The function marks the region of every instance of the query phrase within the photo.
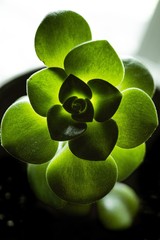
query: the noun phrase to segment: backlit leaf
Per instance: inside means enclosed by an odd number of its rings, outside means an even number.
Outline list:
[[[90,28],[88,24],[84,18],[78,14],[72,11],[57,11],[47,15],[42,21],[39,26],[36,32],[35,39],[35,48],[37,55],[41,61],[43,61],[46,66],[51,67],[59,67],[63,68],[64,59],[68,52],[74,47],[78,44],[86,41],[91,40],[91,33]]]
[[[122,100],[118,109],[113,118],[116,122],[117,123],[119,132],[118,137],[117,145],[120,147],[125,148],[130,148],[135,147],[143,143],[148,140],[155,130],[158,124],[158,120],[157,113],[155,106],[152,100],[149,96],[148,94],[141,90],[136,88],[132,88],[125,90],[121,93],[123,94]]]
[[[105,161],[98,161],[100,162],[92,161],[88,161],[80,159],[73,154],[72,154],[67,145],[66,145],[61,152],[55,156],[55,158],[50,163],[47,169],[47,179],[50,186],[53,191],[61,198],[72,203],[79,203],[83,204],[90,203],[94,202],[106,195],[113,187],[116,181],[117,177],[117,166],[111,156]]]
[[[30,77],[27,81],[27,92],[32,106],[37,113],[43,116],[46,116],[49,109],[54,105],[59,103],[59,99],[58,97],[60,88],[62,84],[67,76],[64,70],[60,68],[48,68],[41,70],[30,76]]]
[[[91,41],[80,45],[71,50],[66,57],[64,62],[64,66],[67,73],[68,74],[72,74],[78,77],[82,80],[86,82],[92,79],[98,78],[99,79],[105,80],[112,84],[113,85],[117,85],[122,81],[124,73],[124,68],[122,63],[117,54],[110,44],[105,40],[98,40],[96,41]]]
[[[126,58],[122,59],[125,69],[125,75],[123,80],[119,86],[118,87],[120,91],[125,90],[125,89],[134,87],[139,88],[146,92],[146,93],[152,97],[154,92],[154,83],[153,78],[151,74],[144,64],[142,63],[138,60],[132,57],[133,58]]]
[[[134,172],[143,161],[145,156],[146,149],[145,142],[137,147],[128,149],[121,148],[117,146],[115,146],[111,154],[117,165],[118,169],[118,181],[122,181],[124,180]]]
[[[7,110],[2,120],[2,144],[5,149],[12,155],[17,158],[25,162],[40,164],[48,161],[54,156],[58,146],[58,143],[50,138],[47,125],[46,118],[42,117],[36,113],[32,108],[26,96],[11,105]]]

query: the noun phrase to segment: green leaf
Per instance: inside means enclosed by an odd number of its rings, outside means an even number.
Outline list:
[[[14,103],[8,108],[3,117],[2,122],[2,144],[5,149],[12,155],[17,158],[25,162],[31,163],[35,163],[40,164],[49,161],[55,154],[57,150],[58,144],[56,141],[51,140],[47,127],[46,118],[42,117],[36,113],[32,108],[29,102],[27,97],[24,97]]]
[[[71,118],[71,114],[70,114],[67,112],[65,110],[61,105],[55,105],[48,111],[47,118],[48,126],[51,137],[53,140],[62,141],[70,140],[71,139],[79,136],[85,131],[87,126],[86,123],[77,122]]]
[[[130,187],[123,183],[116,183],[114,187],[109,194],[104,197],[97,202],[98,210],[98,215],[101,222],[106,229],[114,230],[118,230],[127,229],[132,226],[132,225],[139,210],[140,206],[140,201],[138,196],[134,190]]]
[[[118,136],[118,129],[116,123],[111,119],[101,123],[94,121],[90,123],[87,123],[87,130],[80,136],[79,137],[74,139],[69,142],[69,147],[73,154],[80,158],[90,160],[106,160],[106,159],[109,155],[113,149],[116,143]]]
[[[122,93],[123,95],[122,100],[118,109],[113,118],[116,122],[118,126],[119,132],[117,144],[119,147],[126,148],[132,148],[137,146],[143,143],[148,140],[155,130],[158,125],[158,121],[157,112],[154,103],[147,93],[141,90],[136,88],[131,88],[126,90],[125,89]]]
[[[139,88],[146,92],[150,97],[152,97],[154,93],[154,83],[153,78],[151,74],[144,64],[142,63],[138,60],[134,58],[125,58],[122,60],[125,68],[125,75],[123,80],[119,86],[118,86],[120,91],[125,90],[125,89],[134,87]]]
[[[38,199],[49,206],[54,208],[59,209],[63,208],[67,203],[67,202],[58,197],[51,189],[48,184],[47,182],[46,175],[46,170],[49,162],[42,164],[28,164],[27,169],[28,180],[31,187],[31,188]]]
[[[82,81],[82,80],[78,78],[73,75],[69,75],[62,85],[60,89],[59,95],[59,99],[61,103],[63,103],[69,98],[73,96],[75,96],[79,98],[89,98],[89,100],[92,96],[92,93],[88,85]]]
[[[86,217],[90,216],[90,214],[92,210],[92,204],[80,204],[68,202],[61,211],[61,213],[62,213],[70,217],[70,216],[74,217],[75,215],[75,217],[84,216],[82,217],[86,216]]]
[[[94,110],[92,104],[89,99],[75,99],[75,101],[73,103],[73,108],[77,110],[78,111],[74,111],[72,115],[72,118],[77,121],[82,122],[89,122],[93,121],[94,114]]]
[[[72,74],[78,77],[84,81],[86,82],[89,80],[97,78],[100,79],[105,80],[112,84],[113,85],[117,85],[122,81],[124,73],[124,70],[123,65],[117,54],[110,44],[105,40],[98,40],[96,41],[91,41],[80,45],[71,50],[66,57],[64,62],[64,66],[67,73],[68,74]]]
[[[72,203],[77,203],[82,204],[91,203],[96,201],[106,195],[113,187],[116,181],[117,175],[117,166],[111,156],[105,161],[98,161],[100,162],[92,161],[88,161],[80,159],[71,153],[67,145],[66,145],[61,152],[55,156],[55,158],[50,163],[47,169],[47,179],[50,186],[53,191],[61,198]]]
[[[126,149],[115,146],[111,154],[117,165],[118,169],[118,181],[122,181],[124,180],[132,174],[139,166],[143,161],[145,156],[146,148],[145,142],[137,147],[129,149]]]
[[[114,87],[114,86],[107,82],[99,79],[89,80],[88,84],[92,91],[93,96],[91,100],[93,104],[94,108],[94,117],[96,121],[104,121],[110,118],[111,118],[118,108],[119,105],[121,100],[122,96],[118,89]]]
[[[46,16],[40,24],[36,32],[35,39],[35,48],[38,58],[43,61],[46,66],[51,67],[63,67],[64,59],[66,55],[72,48],[81,43],[86,41],[91,40],[91,33],[90,28],[88,24],[84,18],[78,14],[72,11],[58,11],[50,13]]]
[[[43,116],[46,116],[49,109],[54,105],[59,103],[59,97],[58,99],[59,90],[62,84],[67,76],[64,70],[60,68],[47,68],[34,73],[27,81],[27,92],[32,106],[37,113]]]

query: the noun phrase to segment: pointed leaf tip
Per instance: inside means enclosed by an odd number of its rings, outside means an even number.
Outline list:
[[[79,138],[74,139],[69,142],[69,147],[73,154],[80,158],[88,160],[92,160],[96,161],[100,160],[106,160],[106,159],[109,155],[113,149],[116,143],[118,136],[118,129],[116,123],[111,119],[101,123],[94,121],[90,123],[87,124],[87,130],[82,134],[84,135],[77,137]]]
[[[84,43],[76,47],[69,52],[64,61],[65,72],[66,70],[67,74],[73,74],[81,79],[86,82],[92,79],[96,78],[108,81],[110,83],[115,86],[119,84],[122,80],[124,75],[124,67],[122,62],[117,54],[110,44],[105,40],[98,40],[96,41],[90,41],[86,43]]]

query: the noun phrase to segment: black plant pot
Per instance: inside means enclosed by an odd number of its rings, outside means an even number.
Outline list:
[[[96,215],[96,209],[93,208],[89,215],[81,217],[74,217],[55,214],[47,208],[39,201],[35,197],[28,183],[26,171],[26,165],[10,156],[1,146],[0,149],[0,240],[19,240],[38,239],[43,238],[48,240],[50,236],[53,239],[61,239],[65,237],[71,240],[85,239],[100,240],[106,239],[141,240],[160,240],[160,174],[159,163],[160,155],[159,151],[160,139],[160,129],[158,127],[151,139],[147,143],[147,152],[143,164],[125,181],[136,190],[141,200],[141,209],[132,227],[126,230],[116,231],[107,230],[103,226]],[[5,111],[17,98],[26,94],[26,79],[34,72],[38,70],[36,69],[11,80],[2,86],[0,90],[0,121]],[[153,99],[159,111],[160,109],[160,93],[157,88]]]

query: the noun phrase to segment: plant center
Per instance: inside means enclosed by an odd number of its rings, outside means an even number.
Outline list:
[[[86,108],[86,101],[84,99],[78,98],[76,99],[72,102],[72,108],[74,113],[79,113],[83,112]]]

